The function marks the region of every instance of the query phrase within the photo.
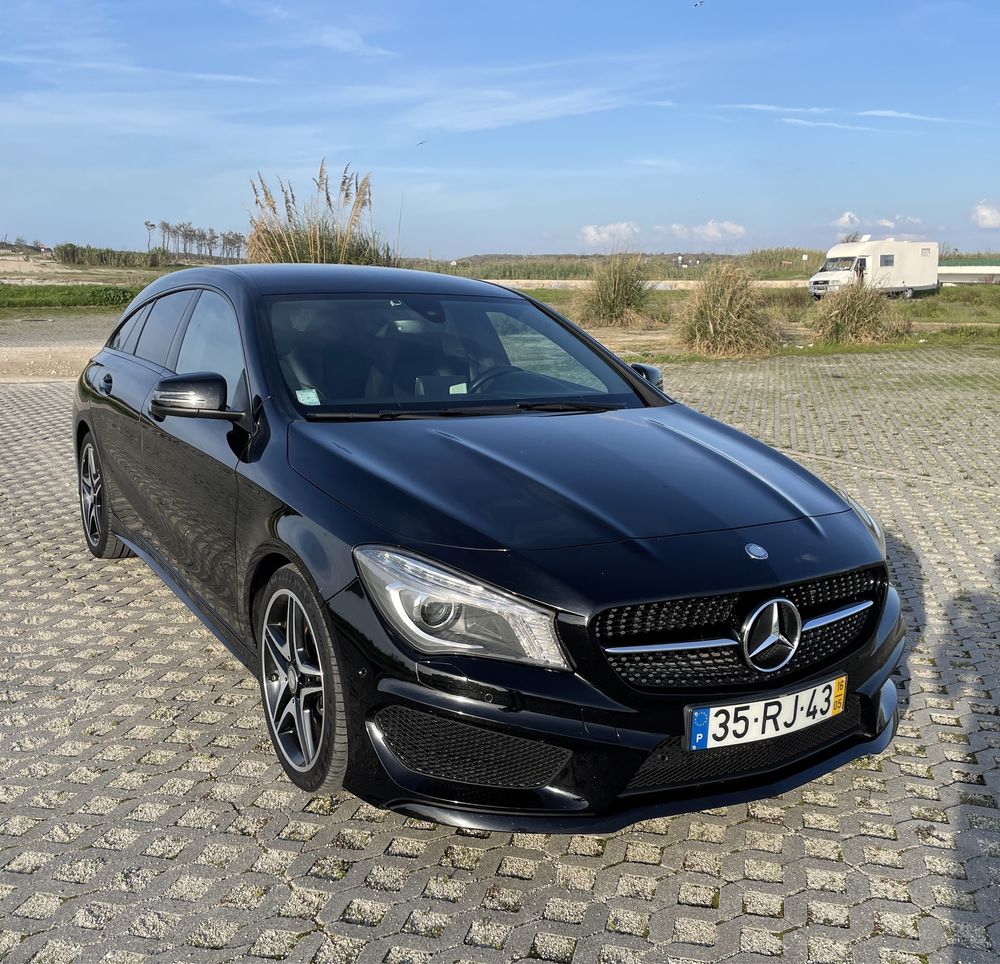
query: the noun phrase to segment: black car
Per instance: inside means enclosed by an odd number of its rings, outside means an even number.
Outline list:
[[[277,265],[190,269],[161,278],[142,291],[78,381],[74,422],[84,534],[96,557],[141,556],[260,680],[265,718],[281,764],[294,784],[313,793],[346,788],[369,802],[428,819],[476,828],[566,831],[618,828],[638,819],[728,804],[782,792],[889,744],[898,718],[893,672],[904,646],[899,597],[888,581],[884,533],[862,508],[774,450],[665,396],[656,368],[628,365],[546,306],[497,285],[427,273],[377,268]]]

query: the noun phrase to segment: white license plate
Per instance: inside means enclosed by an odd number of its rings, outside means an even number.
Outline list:
[[[847,677],[841,676],[792,693],[767,699],[722,705],[689,708],[688,749],[694,751],[747,743],[768,739],[807,728],[841,713],[845,704]]]

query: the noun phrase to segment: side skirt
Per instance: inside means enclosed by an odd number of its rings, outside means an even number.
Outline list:
[[[203,624],[230,652],[244,667],[254,673],[255,660],[248,647],[190,591],[176,576],[160,563],[151,549],[130,534],[123,534],[120,527],[114,527],[114,534],[132,550],[175,594]]]

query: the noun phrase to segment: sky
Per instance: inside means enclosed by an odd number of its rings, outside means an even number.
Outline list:
[[[372,174],[375,224],[405,255],[453,258],[479,253],[593,252],[612,249],[735,252],[780,245],[828,246],[846,232],[934,239],[964,250],[1000,249],[1000,78],[996,56],[1000,6],[995,0],[843,0],[822,4],[800,0],[672,0],[451,2],[286,0],[4,0],[0,9],[0,237],[145,248],[147,218],[246,232],[253,174],[290,179],[300,196],[308,193],[320,160]]]

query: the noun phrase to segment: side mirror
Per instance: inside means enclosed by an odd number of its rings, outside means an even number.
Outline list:
[[[632,369],[648,381],[656,388],[662,391],[663,387],[663,376],[661,370],[658,366],[636,363],[631,365]]]
[[[150,412],[154,418],[161,419],[168,416],[209,418],[236,421],[242,418],[244,413],[226,410],[226,382],[222,375],[214,373],[196,373],[166,377],[158,381],[153,390],[150,401]]]

